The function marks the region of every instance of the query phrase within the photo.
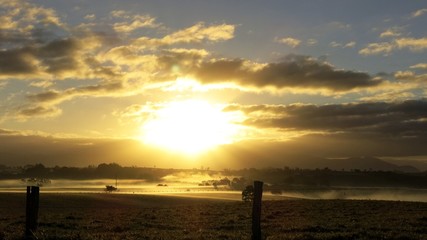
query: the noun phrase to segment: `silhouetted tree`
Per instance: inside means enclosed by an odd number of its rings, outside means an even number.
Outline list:
[[[27,177],[40,178],[45,178],[49,176],[50,169],[45,167],[44,165],[39,163],[40,164],[31,165],[27,165],[25,168],[25,173],[24,173]]]
[[[249,186],[246,186],[244,190],[242,192],[242,200],[245,202],[249,202],[253,201],[254,195],[254,187],[251,185],[247,185]]]
[[[234,177],[230,183],[230,187],[235,190],[242,190],[244,189],[246,184],[247,184],[247,180],[245,178],[241,177],[239,178],[235,177],[235,179]]]

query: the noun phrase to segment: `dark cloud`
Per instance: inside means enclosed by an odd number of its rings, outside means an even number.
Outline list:
[[[289,88],[327,89],[332,91],[343,92],[358,88],[368,88],[381,84],[382,80],[375,80],[367,73],[344,70],[334,68],[333,66],[306,56],[290,55],[282,61],[277,63],[269,63],[263,66],[251,66],[251,63],[241,59],[227,60],[220,60],[204,62],[191,71],[198,80],[204,83],[234,82],[239,85],[259,88],[272,87],[278,89]]]
[[[203,60],[203,58],[206,53],[205,51],[199,51],[195,50],[193,51],[189,50],[185,51],[171,51],[163,50],[157,58],[157,63],[159,71],[156,76],[156,81],[169,81],[175,78],[188,73]]]
[[[250,80],[249,79],[254,76],[251,76],[250,69],[243,68],[244,60],[238,59],[231,60],[225,59],[227,60],[220,60],[209,62],[205,62],[200,65],[195,71],[195,75],[198,80],[206,83],[210,83],[232,81],[241,81],[246,79]],[[255,84],[248,81],[247,85]]]
[[[30,42],[26,42],[21,46],[0,51],[0,77],[11,77],[24,76],[28,79],[35,78],[45,78],[49,76],[58,79],[72,78],[77,79],[110,78],[120,76],[115,71],[113,66],[107,66],[95,59],[96,51],[88,47],[98,42],[103,43],[102,35],[93,35],[91,39],[90,36],[82,36],[88,40],[83,40],[72,37],[52,40],[48,42],[38,43],[34,41]]]
[[[70,88],[63,91],[50,90],[42,93],[28,95],[27,97],[31,104],[23,106],[19,109],[18,114],[18,118],[24,119],[34,117],[53,117],[61,114],[62,110],[55,106],[65,101],[79,96],[94,96],[92,97],[101,96],[118,96],[121,94],[126,94],[121,90],[126,90],[121,82],[114,82],[112,83],[106,83],[89,86],[85,86],[76,88]]]
[[[427,155],[427,150],[424,143],[418,139],[405,139],[401,140],[389,139],[377,142],[375,138],[362,137],[351,134],[333,134],[329,135],[313,134],[297,138],[292,141],[280,142],[247,141],[221,146],[215,151],[205,153],[197,160],[193,158],[190,162],[184,156],[164,151],[144,145],[137,141],[118,139],[97,139],[57,138],[50,136],[43,136],[27,134],[21,134],[17,132],[2,134],[4,130],[0,130],[0,151],[2,155],[2,164],[15,166],[38,163],[42,163],[49,166],[81,166],[96,165],[105,162],[115,162],[122,165],[153,166],[168,168],[200,167],[200,164],[216,169],[232,168],[267,167],[276,167],[293,166],[310,168],[327,166],[318,166],[318,157],[377,156],[392,156]]]
[[[79,49],[79,43],[74,39],[58,39],[60,40],[55,40],[50,42],[44,46],[40,47],[38,55],[42,58],[59,58],[66,57],[70,55],[73,55],[75,51]]]
[[[76,58],[76,56],[81,47],[79,45],[78,41],[74,39],[61,39],[52,41],[45,45],[37,49],[37,57],[42,61],[43,65],[47,66],[47,73],[58,74],[68,71],[74,70],[79,68],[78,61]]]
[[[20,75],[33,74],[37,72],[38,68],[32,61],[34,58],[34,52],[29,48],[23,48],[19,49],[5,50],[0,50],[0,75]]]
[[[71,70],[75,70],[79,67],[77,63],[76,54],[79,50],[79,46],[76,39],[61,39],[52,41],[44,45],[33,44],[29,44],[23,47],[0,51],[0,75],[6,75],[10,76],[17,75],[27,75],[36,77],[43,72],[54,74],[56,74]]]
[[[92,57],[86,57],[83,62],[87,67],[91,69],[91,75],[86,77],[91,77],[98,76],[99,78],[108,79],[115,79],[121,76],[122,75],[114,70],[114,66],[103,66],[103,64],[94,58]]]
[[[87,86],[79,88],[77,88],[73,91],[70,92],[83,93],[90,93],[109,92],[115,92],[124,88],[123,84],[120,82],[112,82],[114,83],[96,84],[98,85]]]
[[[52,90],[49,91],[37,94],[31,95],[28,96],[29,99],[33,101],[40,102],[45,102],[54,101],[61,98],[61,96],[62,96],[60,92]]]
[[[248,106],[232,105],[224,110],[228,111],[241,110],[246,113],[249,117],[245,124],[259,127],[276,128],[301,131],[347,132],[374,134],[379,134],[390,137],[408,137],[427,136],[427,100],[410,100],[402,102],[397,102],[387,103],[383,102],[344,104],[320,105],[300,105],[296,104],[292,105],[264,105]]]
[[[57,108],[53,107],[37,106],[29,106],[31,107],[23,108],[19,111],[19,116],[24,118],[37,116],[40,117],[50,117],[58,115],[61,113],[61,110]]]
[[[282,89],[286,88],[318,90],[328,90],[334,92],[347,92],[356,89],[360,89],[374,87],[380,85],[383,81],[379,78],[374,79],[367,73],[338,69],[324,61],[314,59],[307,56],[290,55],[286,57],[279,62],[262,64],[253,62],[243,59],[216,59],[206,60],[204,56],[197,52],[163,52],[157,59],[159,68],[164,77],[157,80],[173,79],[178,76],[187,75],[191,75],[200,82],[204,84],[229,83],[230,82],[242,87],[262,89],[267,88]]]
[[[44,103],[57,103],[70,98],[77,96],[88,95],[97,96],[101,94],[107,94],[109,93],[113,95],[117,92],[124,89],[123,83],[119,82],[114,82],[110,83],[106,83],[88,86],[84,86],[76,88],[70,88],[63,91],[50,90],[43,93],[33,94],[26,97],[33,102]]]
[[[12,45],[16,45],[28,43],[33,41],[32,36],[31,34],[27,34],[20,32],[9,30],[4,29],[0,29],[0,46],[3,47],[7,47]]]

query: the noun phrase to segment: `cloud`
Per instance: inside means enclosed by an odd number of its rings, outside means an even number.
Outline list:
[[[198,23],[185,29],[174,32],[162,38],[155,38],[141,37],[135,40],[133,44],[142,48],[149,47],[156,48],[160,46],[177,44],[182,43],[200,43],[204,41],[216,42],[228,40],[234,38],[235,25],[226,24],[207,26],[202,22]]]
[[[123,22],[115,23],[113,24],[113,28],[116,32],[121,33],[129,33],[140,28],[154,28],[159,26],[160,25],[155,22],[155,18],[153,18],[147,15],[146,16],[136,15],[134,16],[133,16],[130,22]]]
[[[130,16],[129,12],[127,12],[123,10],[114,10],[110,12],[110,14],[112,17],[119,18],[130,18]]]
[[[373,55],[382,54],[386,56],[388,55],[395,49],[396,45],[392,43],[388,42],[382,42],[378,43],[371,43],[369,44],[364,48],[359,51],[359,54],[367,56],[368,55]]]
[[[353,41],[346,43],[344,46],[344,48],[351,48],[355,47],[356,43],[355,41]]]
[[[402,49],[403,48],[407,48],[412,51],[416,52],[425,50],[426,48],[427,50],[427,37],[423,37],[425,38],[417,38],[419,39],[413,38],[404,38],[396,39],[396,43],[398,48]]]
[[[24,119],[38,116],[42,117],[57,116],[62,113],[57,106],[65,101],[78,97],[86,96],[90,97],[107,96],[112,97],[133,95],[142,92],[150,83],[155,89],[157,81],[162,81],[163,75],[168,78],[172,76],[179,77],[179,71],[168,56],[172,54],[183,65],[182,59],[194,59],[189,65],[197,65],[199,60],[207,56],[208,52],[203,49],[170,48],[174,44],[210,42],[224,41],[233,38],[235,26],[228,24],[207,25],[201,22],[187,28],[175,31],[159,39],[144,37],[135,39],[126,35],[124,40],[114,36],[113,30],[124,33],[130,32],[142,27],[153,27],[158,26],[154,19],[146,15],[131,15],[123,11],[115,11],[111,13],[112,17],[121,19],[115,24],[110,24],[111,32],[101,32],[91,29],[97,25],[72,27],[61,23],[59,18],[55,20],[56,13],[51,9],[38,8],[23,1],[6,2],[0,7],[7,10],[2,23],[4,28],[0,30],[0,44],[3,48],[0,52],[0,79],[32,81],[27,86],[41,87],[49,90],[39,93],[29,93],[27,99],[31,103],[20,103],[20,107],[6,111],[16,113],[16,118]],[[53,86],[53,82],[67,79],[82,80],[71,87],[61,89],[47,89]],[[48,26],[54,25],[61,35],[50,34]],[[141,39],[147,40],[152,53],[145,52],[146,46],[141,45]],[[19,6],[30,6],[24,10],[15,10]],[[88,15],[87,19],[93,19],[95,15]],[[25,29],[25,23],[32,29]],[[95,83],[88,85],[87,80]],[[34,22],[27,24],[30,19]],[[162,47],[168,48],[166,51]],[[22,18],[23,13],[26,17]]]
[[[14,135],[18,132],[16,131],[15,131],[4,129],[0,129],[0,136],[3,136]]]
[[[60,20],[56,13],[53,9],[37,6],[27,1],[15,0],[17,1],[0,1],[0,7],[5,10],[0,18],[0,30],[18,30],[22,35],[42,26],[47,28],[49,25],[60,26],[65,26]]]
[[[19,111],[17,115],[17,119],[20,120],[24,121],[30,118],[38,117],[39,118],[49,118],[59,116],[62,112],[62,110],[58,108],[54,107],[36,106],[29,106],[27,107],[22,107]]]
[[[2,53],[13,53],[17,60],[9,56],[3,57],[5,64],[2,64],[4,77],[17,76],[24,74],[23,78],[48,79],[54,76],[58,79],[72,78],[77,79],[97,79],[98,83],[90,86],[79,86],[62,90],[56,90],[52,89],[38,94],[29,94],[28,98],[33,104],[27,108],[34,109],[38,107],[42,107],[48,109],[72,98],[84,96],[94,97],[103,96],[113,97],[134,95],[150,88],[162,88],[161,82],[169,82],[184,77],[192,77],[198,82],[207,86],[211,85],[232,84],[227,86],[250,91],[260,91],[267,90],[277,91],[286,90],[325,94],[342,93],[379,86],[383,80],[373,78],[366,73],[337,69],[328,63],[305,56],[291,55],[276,63],[257,63],[242,59],[220,59],[208,58],[209,54],[205,49],[195,49],[175,48],[167,50],[158,50],[155,55],[141,53],[134,49],[132,45],[126,45],[110,48],[106,51],[92,55],[91,51],[98,48],[103,38],[96,36],[90,36],[79,40],[72,38],[59,39],[25,48],[25,50],[10,50]],[[41,108],[34,112],[33,117],[37,114],[48,115]],[[37,85],[46,88],[52,85],[44,81]]]
[[[346,23],[337,21],[333,21],[333,22],[328,23],[328,26],[333,29],[342,30],[347,30],[351,29],[351,25]]]
[[[425,14],[426,12],[427,14],[427,10],[425,7],[424,9],[420,9],[416,11],[414,11],[411,15],[412,19],[413,18],[419,17]]]
[[[356,44],[356,42],[355,41],[351,41],[347,43],[343,44],[344,43],[339,43],[334,41],[329,44],[331,47],[338,48],[354,48]]]
[[[404,101],[413,99],[417,98],[415,94],[406,90],[401,91],[397,90],[393,91],[389,91],[369,96],[360,98],[361,101],[374,102],[382,102],[387,101],[385,102],[390,102]]]
[[[387,29],[383,32],[380,35],[381,38],[396,37],[397,37],[401,36],[403,31],[405,27],[395,26]]]
[[[89,96],[93,97],[108,96],[112,97],[132,95],[133,93],[124,87],[121,82],[112,83],[108,83],[71,88],[62,91],[50,90],[35,94],[29,94],[27,98],[31,104],[25,104],[19,107],[17,113],[13,117],[23,121],[32,118],[39,118],[56,117],[62,114],[62,110],[56,106],[63,102],[72,99],[76,97]]]
[[[271,128],[282,129],[288,131],[318,131],[326,133],[369,134],[384,138],[427,138],[427,102],[424,98],[420,100],[409,100],[401,102],[377,102],[342,104],[321,105],[305,104],[279,105],[232,105],[224,110],[229,111],[243,111],[249,118],[245,123],[251,126],[255,126],[259,128]]]
[[[8,81],[3,81],[1,82],[0,83],[0,90],[3,89],[7,84],[8,86]]]
[[[274,40],[276,41],[276,42],[284,44],[289,46],[293,48],[295,48],[299,46],[301,42],[301,40],[294,38],[290,37],[286,37],[284,38]]]
[[[92,21],[96,19],[96,15],[94,14],[87,14],[84,18],[84,19]]]
[[[0,29],[4,31],[5,30],[9,30],[14,29],[18,27],[18,22],[13,19],[18,15],[19,11],[16,9],[13,11],[9,11],[8,13],[1,16],[0,17]]]
[[[118,37],[116,32],[129,33],[143,27],[155,27],[155,19],[147,15],[134,15],[124,11],[112,11],[109,18],[118,21],[105,27],[111,32],[94,31],[89,27],[83,29],[62,24],[53,9],[35,9],[26,19],[35,19],[35,28],[37,24],[49,26],[54,25],[60,30],[60,35],[48,35],[44,32],[21,30],[23,21],[17,17],[21,12],[9,12],[10,20],[7,24],[17,24],[18,28],[10,30],[22,37],[23,41],[17,41],[12,44],[12,34],[7,34],[9,38],[4,38],[7,44],[0,53],[0,79],[21,79],[33,81],[29,86],[44,87],[43,91],[38,93],[31,92],[27,94],[27,103],[22,104],[17,111],[21,117],[42,116],[57,116],[61,113],[58,109],[60,103],[78,97],[97,97],[104,96],[113,97],[134,95],[153,88],[164,90],[167,83],[183,78],[192,78],[203,86],[222,85],[247,91],[266,91],[275,93],[279,91],[301,92],[308,94],[338,95],[357,91],[377,88],[385,82],[379,78],[375,78],[366,73],[351,70],[339,69],[329,63],[306,56],[290,55],[277,62],[256,62],[245,59],[237,59],[217,58],[204,49],[187,49],[182,46],[189,43],[209,43],[229,40],[234,37],[235,25],[229,24],[215,24],[211,25],[200,22],[186,28],[176,30],[157,38],[142,35],[135,39],[133,34],[121,34],[122,38]],[[52,84],[55,80],[75,80],[74,87],[66,87]],[[301,44],[301,40],[290,38],[284,38],[277,41],[294,46]],[[343,48],[354,47],[355,41],[341,44]],[[341,28],[347,28],[351,26],[335,23],[331,25]],[[317,44],[317,39],[309,39],[305,44]],[[87,19],[92,19],[92,15],[88,15]],[[36,37],[41,34],[48,37]],[[10,10],[16,6],[11,4]]]
[[[35,103],[44,103],[57,104],[77,96],[84,96],[89,95],[93,97],[102,96],[109,96],[107,95],[113,96],[120,95],[120,90],[125,89],[121,82],[115,82],[117,83],[111,82],[113,83],[107,83],[80,87],[74,88],[70,88],[63,91],[50,90],[42,93],[28,95],[28,99]]]
[[[405,80],[404,84],[405,83],[413,83],[413,85],[412,87],[414,90],[419,89],[424,89],[427,87],[426,82],[427,84],[427,74],[416,74],[415,72],[409,71],[399,71],[395,73],[395,78],[399,79],[400,80]]]
[[[313,39],[308,39],[307,42],[308,47],[309,46],[313,46],[317,45],[318,41],[319,40],[315,39],[311,38]]]
[[[370,43],[364,48],[359,51],[359,54],[364,55],[373,55],[382,54],[386,56],[397,49],[408,49],[413,52],[419,52],[424,51],[427,47],[427,37],[422,38],[402,38],[394,39],[393,41],[389,42]]]
[[[395,78],[400,80],[409,79],[415,76],[415,73],[411,71],[397,71],[394,75]]]
[[[84,167],[90,164],[98,165],[102,163],[115,162],[126,166],[141,165],[141,159],[145,159],[144,164],[160,167],[168,168],[172,167],[177,168],[183,167],[188,168],[196,167],[193,162],[181,156],[143,145],[140,141],[127,139],[89,138],[83,138],[76,136],[49,135],[37,132],[28,133],[24,132],[15,132],[8,133],[9,130],[0,129],[0,150],[2,156],[6,156],[1,163],[11,166],[24,166],[28,164],[41,163],[47,166],[77,166]]]
[[[205,50],[201,49],[171,49],[167,50],[163,50],[161,54],[158,55],[157,59],[160,69],[165,69],[168,71],[179,72],[181,67],[183,69],[188,69],[198,65],[209,53]]]
[[[427,81],[427,77],[422,75],[418,75],[414,74],[411,78],[411,73],[405,73],[405,71],[398,71],[389,76],[390,78],[394,78],[394,80],[384,80],[380,87],[368,89],[364,92],[359,92],[360,96],[359,101],[384,101],[388,102],[401,101],[413,99],[420,95],[417,93],[418,89],[422,89],[425,88]]]
[[[306,56],[290,55],[280,62],[275,63],[257,64],[240,59],[222,59],[203,62],[193,69],[190,70],[195,79],[205,84],[222,83],[231,82],[243,87],[263,89],[272,88],[278,90],[286,88],[305,89],[311,89],[315,91],[327,90],[333,92],[344,92],[359,88],[367,88],[376,86],[381,84],[381,80],[373,80],[370,75],[364,73],[338,69],[331,65]]]
[[[135,124],[135,123],[139,126],[144,122],[148,120],[148,119],[152,119],[156,114],[157,111],[165,107],[166,106],[165,104],[148,102],[144,104],[133,104],[123,109],[114,111],[113,115],[117,117],[120,123],[126,125]]]
[[[0,53],[0,79],[29,80],[41,80],[47,84],[39,85],[45,87],[52,85],[49,81],[69,79],[95,79],[107,81],[114,80],[123,73],[121,68],[127,67],[113,64],[107,59],[101,58],[104,54],[121,40],[109,33],[94,31],[89,27],[84,28],[68,26],[60,21],[56,13],[53,9],[36,6],[25,1],[2,1],[0,7],[6,14],[2,15],[0,23],[0,45],[2,49]],[[147,20],[143,15],[132,16],[131,20]],[[86,18],[95,18],[93,14]],[[139,24],[131,26],[141,27]],[[116,25],[118,27],[125,27]]]
[[[24,75],[37,73],[38,69],[37,65],[37,61],[32,53],[29,49],[14,49],[10,50],[0,51],[0,77],[5,77],[3,76],[9,77],[12,75]]]
[[[75,78],[94,78],[108,75],[107,71],[101,71],[107,69],[89,58],[88,51],[96,50],[96,37],[87,36],[80,39],[70,38],[57,39],[43,44],[30,43],[18,48],[14,48],[0,51],[0,78],[7,78],[14,77],[26,79],[63,79],[72,77]],[[114,75],[112,72],[108,74]]]
[[[411,69],[427,69],[427,63],[421,63],[414,65],[410,66]]]
[[[367,136],[359,136],[339,133],[326,135],[322,134],[312,134],[297,138],[291,141],[281,142],[263,142],[245,141],[218,147],[218,151],[205,153],[198,159],[203,160],[204,165],[216,169],[231,168],[301,166],[309,168],[316,167],[320,157],[377,156],[391,156],[426,155],[425,144],[418,139],[407,139],[374,141]],[[141,165],[141,159],[145,159],[143,165],[167,168],[187,168],[200,167],[200,161],[191,160],[187,158],[147,146],[136,140],[85,138],[56,136],[40,133],[26,133],[0,129],[0,151],[3,156],[7,156],[1,164],[12,166],[24,166],[28,164],[41,163],[47,166],[75,166],[84,167],[89,164],[95,165],[107,162],[116,162],[125,166]]]
[[[46,81],[40,80],[42,81],[32,81],[29,85],[34,87],[47,88],[53,85],[53,82],[51,81]]]

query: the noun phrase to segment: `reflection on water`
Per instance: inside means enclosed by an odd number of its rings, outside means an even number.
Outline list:
[[[263,199],[268,200],[296,198],[309,199],[357,199],[407,201],[412,201],[427,202],[427,189],[389,188],[334,188],[330,190],[295,190],[285,191],[280,195],[271,194],[268,190],[263,192]],[[164,182],[161,184],[140,180],[128,179],[126,180],[120,179],[117,186],[120,193],[127,194],[154,194],[184,197],[209,198],[235,200],[241,200],[241,191],[231,191],[225,188],[221,189],[215,189],[211,186],[200,186],[194,182]],[[41,187],[41,192],[52,193],[96,193],[105,192],[105,185],[116,185],[115,179],[77,180],[56,179],[58,180],[52,180],[50,184]],[[26,192],[26,183],[18,179],[16,180],[0,180],[0,192]]]
[[[404,201],[408,201],[427,202],[427,189],[420,189],[398,188],[336,188],[338,189],[324,190],[315,190],[295,191],[295,190],[283,193],[290,197],[298,198],[315,199],[342,199],[365,200],[381,200]]]
[[[41,189],[46,192],[55,191],[59,191],[63,192],[72,191],[72,192],[79,191],[87,192],[98,191],[104,191],[106,185],[116,185],[116,180],[110,179],[82,180],[77,180],[57,179],[55,180],[51,180],[51,183],[44,185]],[[186,191],[198,185],[194,184],[187,184],[175,183],[159,184],[151,182],[147,182],[143,180],[124,180],[122,179],[117,181],[117,186],[121,192],[128,192],[133,191],[144,192],[149,191],[160,192],[177,191],[184,190]],[[24,190],[27,184],[19,180],[0,180],[0,190],[3,191]]]

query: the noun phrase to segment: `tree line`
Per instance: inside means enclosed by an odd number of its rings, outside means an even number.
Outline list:
[[[206,186],[210,185],[214,187],[223,186],[229,186],[230,189],[241,190],[256,179],[266,183],[265,189],[288,189],[305,187],[312,188],[347,187],[347,186],[358,187],[396,187],[423,188],[427,189],[427,172],[407,173],[401,172],[360,170],[356,169],[347,171],[343,170],[339,171],[326,168],[322,169],[304,169],[284,167],[285,168],[245,169],[234,170],[226,169],[219,171],[207,169],[170,169],[138,167],[134,166],[128,167],[121,166],[116,163],[102,163],[97,166],[79,167],[47,167],[39,163],[40,164],[28,165],[21,167],[11,167],[0,165],[0,179],[42,178],[49,179],[76,179],[74,180],[115,178],[124,179],[138,179],[155,182],[161,182],[163,177],[176,173],[198,174],[202,173],[212,176],[212,180],[201,182],[199,186]],[[219,175],[223,175],[223,179],[214,179]]]

